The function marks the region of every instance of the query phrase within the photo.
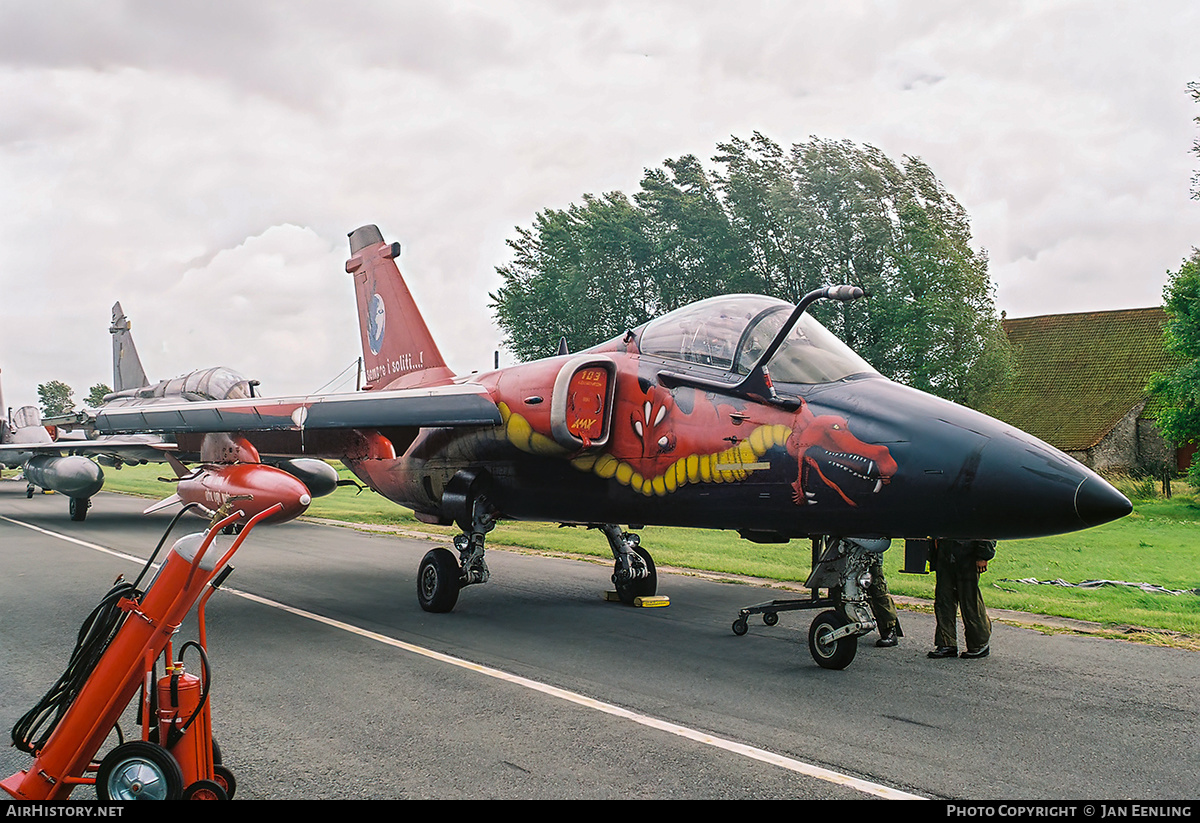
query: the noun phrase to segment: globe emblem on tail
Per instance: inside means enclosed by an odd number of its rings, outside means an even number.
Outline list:
[[[379,354],[384,336],[386,316],[384,301],[376,292],[370,299],[368,309],[368,343],[373,354]]]

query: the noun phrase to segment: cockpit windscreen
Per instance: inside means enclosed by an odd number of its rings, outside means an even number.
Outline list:
[[[656,319],[645,326],[638,341],[641,353],[707,366],[741,375],[747,374],[779,331],[794,307],[783,301],[758,295],[733,295],[713,298],[689,305]],[[854,374],[877,373],[862,358],[807,313],[801,318],[768,365],[773,380],[777,382],[810,384],[836,381]]]

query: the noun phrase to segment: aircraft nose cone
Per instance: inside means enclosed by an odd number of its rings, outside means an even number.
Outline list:
[[[1075,500],[1075,507],[1078,517],[1089,527],[1103,524],[1128,515],[1132,510],[1132,504],[1122,493],[1100,478],[1089,476],[1082,481],[1076,491]]]
[[[862,441],[885,445],[897,466],[895,475],[875,493],[879,502],[901,526],[897,529],[890,520],[878,529],[909,535],[926,534],[947,537],[982,537],[1001,540],[1040,537],[1094,527],[1130,514],[1132,507],[1128,499],[1097,474],[1063,452],[1029,434],[984,414],[880,379],[853,386],[857,395],[839,397],[851,429]]]

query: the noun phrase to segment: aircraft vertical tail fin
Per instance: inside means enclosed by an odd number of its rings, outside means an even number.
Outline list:
[[[113,336],[113,391],[118,392],[148,386],[149,382],[141,363],[132,339],[130,322],[123,312],[120,303],[116,302],[112,309],[112,324],[109,331]]]
[[[354,276],[367,389],[406,388],[444,384],[453,380],[453,372],[448,368],[405,283],[395,262],[400,250],[399,243],[386,244],[377,226],[366,225],[350,233],[351,258],[346,262],[346,270]]]

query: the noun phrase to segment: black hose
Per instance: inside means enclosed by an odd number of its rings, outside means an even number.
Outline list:
[[[165,543],[169,535],[183,514],[194,508],[199,507],[198,503],[193,502],[185,505],[181,509],[173,518],[156,547],[150,556],[134,584],[136,586],[140,585],[144,577],[153,564],[155,559]]]
[[[134,599],[139,594],[133,585],[121,579],[114,585],[81,626],[75,647],[65,671],[34,707],[18,720],[12,730],[13,746],[33,755],[43,747],[85,684],[127,615],[119,606],[123,599]]]
[[[198,642],[190,641],[180,647],[178,658],[181,662],[184,654],[189,647],[195,648],[201,657],[201,695],[193,712],[184,723],[177,727],[173,723],[168,733],[168,740],[163,742],[168,749],[172,748],[184,735],[197,718],[208,700],[211,684],[211,678],[209,664],[205,649]]]

